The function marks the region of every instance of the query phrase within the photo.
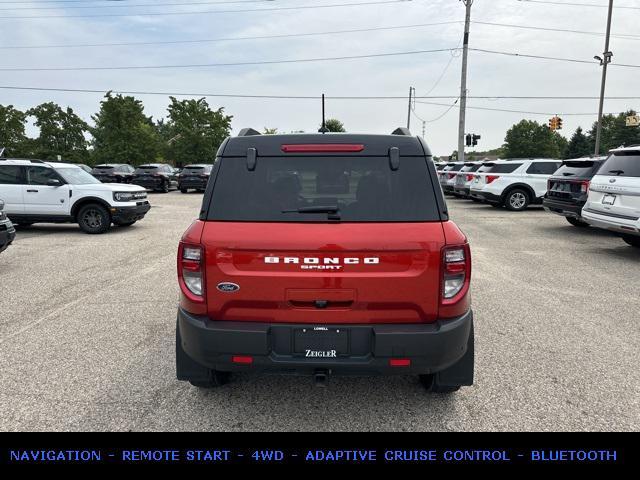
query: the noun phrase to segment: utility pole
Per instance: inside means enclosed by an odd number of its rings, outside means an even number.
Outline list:
[[[411,114],[412,108],[412,97],[415,91],[414,87],[410,87],[409,92],[408,114],[407,119],[407,129],[410,129]]]
[[[595,147],[595,155],[599,155],[602,123],[606,78],[607,70],[607,65],[611,62],[612,52],[609,51],[610,35],[613,6],[613,0],[609,0],[607,24],[605,43],[603,58],[596,56],[595,59],[599,60],[602,67],[602,75],[598,117]]]
[[[473,3],[473,0],[461,0],[464,4],[466,8],[465,25],[463,44],[462,65],[460,97],[459,123],[458,142],[458,161],[464,161],[464,148],[465,124],[466,104],[467,90],[466,86],[467,80],[467,64],[469,40],[469,36],[471,12],[471,7]]]

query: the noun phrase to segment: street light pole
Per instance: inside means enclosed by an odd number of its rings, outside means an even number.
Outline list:
[[[604,53],[603,51],[603,58],[595,57],[595,58],[600,60],[600,64],[602,67],[602,75],[598,117],[596,134],[595,149],[595,155],[600,155],[600,146],[602,123],[606,78],[607,70],[607,65],[611,62],[612,52],[609,51],[610,35],[613,6],[613,0],[609,0],[607,24]]]
[[[465,123],[467,88],[467,65],[469,38],[471,7],[474,0],[462,0],[466,8],[465,25],[463,44],[461,81],[460,94],[459,124],[458,141],[458,161],[464,161],[464,149]]]

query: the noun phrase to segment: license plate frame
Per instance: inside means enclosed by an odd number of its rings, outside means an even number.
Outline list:
[[[349,329],[340,327],[318,327],[311,326],[294,329],[292,337],[292,349],[293,355],[302,357],[319,359],[324,358],[332,358],[350,355],[350,334]],[[333,356],[332,351],[336,353]]]
[[[613,206],[615,203],[617,196],[618,195],[610,194],[605,194],[602,198],[602,204],[604,205],[608,205]]]

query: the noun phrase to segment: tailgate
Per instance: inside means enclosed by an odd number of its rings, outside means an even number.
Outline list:
[[[206,253],[206,289],[208,313],[211,319],[280,323],[324,323],[328,324],[407,323],[432,322],[437,318],[440,286],[440,251],[444,243],[443,227],[437,222],[403,223],[343,223],[337,224],[206,222],[202,237]],[[223,283],[234,283],[240,288],[224,291]]]

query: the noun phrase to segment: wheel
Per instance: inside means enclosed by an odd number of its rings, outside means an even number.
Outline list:
[[[568,222],[572,225],[576,227],[582,228],[589,227],[589,224],[577,218],[573,217],[565,217]]]
[[[180,189],[181,193],[185,194],[188,193],[188,189]]]
[[[425,388],[429,393],[452,393],[458,391],[460,388],[460,386],[449,386],[439,385],[436,378],[436,375],[432,374],[428,374],[424,375],[420,375],[420,381]]]
[[[170,189],[170,187],[169,182],[164,182],[161,188],[161,192],[164,193],[169,193]]]
[[[105,232],[110,228],[111,220],[109,212],[102,206],[98,204],[89,204],[82,207],[78,213],[77,218],[79,226],[85,233],[92,234],[100,234]]]
[[[135,219],[134,221],[124,222],[114,222],[115,225],[119,227],[128,227],[136,223]]]
[[[214,370],[209,370],[209,380],[189,380],[189,383],[195,387],[209,389],[218,387],[229,383],[230,377],[230,372],[222,372]]]
[[[520,211],[526,209],[530,202],[529,195],[524,189],[515,188],[507,193],[505,200],[505,206],[508,210],[513,211]]]
[[[626,235],[622,235],[622,239],[629,245],[638,248],[640,248],[640,236]]]

